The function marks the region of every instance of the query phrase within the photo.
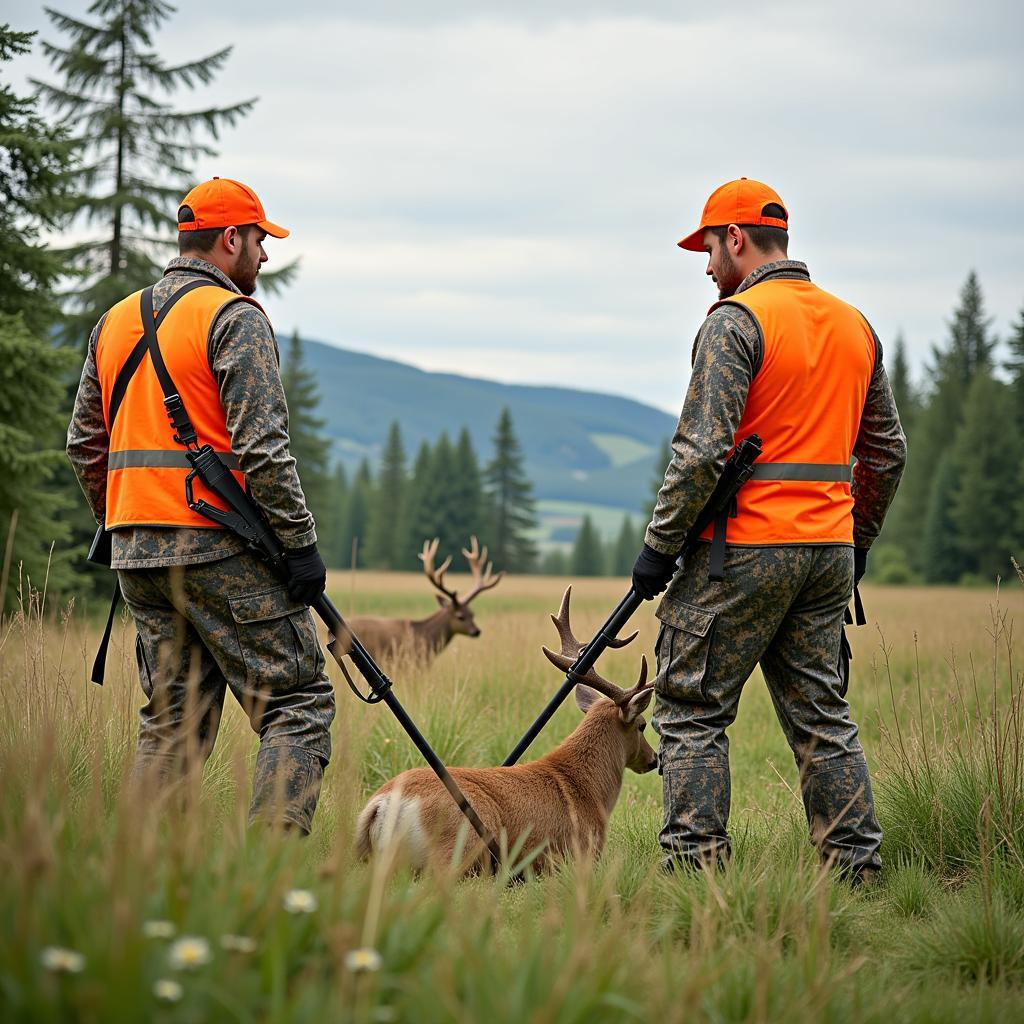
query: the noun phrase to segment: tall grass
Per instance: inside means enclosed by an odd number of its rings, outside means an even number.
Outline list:
[[[820,871],[793,793],[796,777],[757,679],[751,681],[734,737],[736,855],[729,869],[709,876],[658,873],[659,780],[628,775],[602,860],[565,865],[548,876],[512,887],[486,877],[460,882],[444,872],[415,880],[397,863],[357,863],[350,849],[353,821],[365,797],[385,778],[417,763],[413,749],[383,708],[358,706],[341,683],[335,745],[313,836],[308,841],[245,828],[245,811],[255,743],[242,716],[228,710],[214,757],[173,794],[160,798],[126,786],[139,699],[127,624],[119,632],[107,686],[102,691],[85,682],[95,631],[74,609],[49,610],[37,595],[0,629],[0,921],[0,1003],[5,1021],[408,1021],[412,1022],[775,1021],[1011,1020],[1024,1015],[1024,898],[1021,686],[1010,612],[1022,608],[1017,591],[999,599],[955,657],[941,651],[949,637],[922,634],[917,657],[909,634],[880,649],[874,674],[861,635],[853,685],[886,832],[884,873],[874,888],[858,891]],[[481,609],[482,640],[456,642],[424,673],[405,663],[392,672],[405,704],[444,758],[459,764],[497,763],[559,681],[538,654],[560,586],[543,580],[511,580],[503,604]],[[578,633],[586,633],[613,604],[620,585],[598,581],[577,592]],[[360,577],[372,605],[404,613],[401,577]],[[572,729],[579,712],[567,705],[537,743],[538,754]],[[628,650],[608,659],[608,675],[627,680],[639,655]],[[877,591],[879,608],[911,593]],[[653,622],[643,619],[642,642],[653,643]],[[83,955],[55,961],[52,946]]]

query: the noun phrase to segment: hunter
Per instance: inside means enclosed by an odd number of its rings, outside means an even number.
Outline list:
[[[136,656],[146,704],[142,707],[133,782],[159,787],[206,760],[215,742],[227,688],[239,702],[260,738],[249,821],[265,821],[304,834],[310,830],[325,767],[331,754],[330,727],[336,709],[309,606],[325,591],[326,573],[289,445],[288,416],[274,331],[262,307],[251,297],[266,257],[264,239],[288,237],[289,232],[268,220],[257,194],[241,182],[215,177],[191,190],[177,210],[179,253],[150,292],[136,292],[114,305],[93,329],[68,433],[67,451],[94,516],[110,533],[110,562],[137,629]],[[210,443],[253,497],[286,550],[290,581],[286,587],[234,534],[191,510],[185,500],[185,481],[190,465],[164,411],[165,390],[142,339],[146,316],[154,317],[160,353],[201,443]],[[218,503],[198,482],[195,495]]]
[[[677,244],[684,249],[708,254],[707,271],[720,293],[697,335],[692,352],[692,375],[672,445],[672,456],[633,573],[634,588],[646,600],[660,593],[654,726],[659,733],[664,815],[660,837],[665,868],[714,866],[729,858],[730,777],[727,730],[735,719],[741,690],[758,663],[799,770],[802,796],[811,834],[823,860],[859,884],[879,870],[881,831],[875,814],[867,762],[845,696],[844,615],[898,485],[906,459],[906,442],[883,363],[881,344],[860,312],[812,283],[805,263],[788,259],[788,212],[778,193],[763,183],[741,177],[711,194],[696,230]],[[764,440],[752,479],[740,489],[734,515],[710,528],[678,574],[676,560],[685,535],[712,491],[734,444],[755,433]]]

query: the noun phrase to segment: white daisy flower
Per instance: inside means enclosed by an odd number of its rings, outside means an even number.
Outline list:
[[[51,946],[43,949],[41,953],[41,961],[45,969],[55,973],[79,973],[85,968],[86,958],[82,953],[67,948]]]
[[[284,908],[290,914],[307,914],[315,912],[318,907],[317,899],[311,891],[302,889],[292,889],[285,894],[283,902]]]
[[[365,947],[352,950],[345,956],[344,964],[346,968],[353,973],[375,972],[381,968],[383,962],[380,953],[372,948]]]
[[[206,938],[193,936],[184,936],[172,944],[169,953],[170,964],[174,969],[183,970],[193,970],[208,963],[211,959],[211,952],[209,943]]]
[[[160,1001],[170,1003],[178,1002],[182,998],[184,990],[182,986],[178,982],[171,979],[159,979],[154,983],[153,992],[156,998]]]

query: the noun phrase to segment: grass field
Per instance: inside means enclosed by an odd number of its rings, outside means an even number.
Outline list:
[[[102,691],[86,682],[98,628],[78,613],[32,611],[4,623],[0,641],[0,1012],[4,1021],[590,1022],[595,1021],[1004,1021],[1024,1019],[1024,722],[1020,654],[1012,623],[1024,621],[1024,588],[1013,578],[997,592],[868,588],[865,597],[872,625],[855,630],[851,698],[873,773],[887,865],[875,887],[855,891],[819,871],[796,793],[797,773],[758,675],[749,681],[732,735],[734,860],[726,871],[707,878],[658,874],[659,777],[628,775],[603,857],[512,888],[495,879],[414,878],[355,862],[350,848],[354,817],[376,785],[418,760],[386,709],[359,704],[339,679],[335,745],[313,836],[304,841],[245,830],[254,740],[239,710],[231,706],[203,780],[192,780],[175,803],[133,799],[121,786],[133,750],[138,691],[130,625],[119,628]],[[395,692],[449,763],[479,765],[498,763],[561,680],[540,653],[566,580],[518,577],[479,600],[480,639],[457,639],[426,672],[398,666]],[[329,583],[342,612],[427,614],[434,602],[420,576],[338,573]],[[588,636],[625,589],[625,581],[587,579],[574,584],[574,627]],[[606,676],[633,681],[641,650],[651,651],[657,626],[649,605],[637,617],[640,640],[601,662]],[[570,701],[537,742],[536,753],[554,746],[580,719]]]

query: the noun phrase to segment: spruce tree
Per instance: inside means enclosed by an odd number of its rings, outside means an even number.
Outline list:
[[[537,527],[537,521],[531,483],[525,475],[521,448],[515,433],[510,411],[507,407],[502,410],[494,437],[494,455],[483,472],[493,520],[489,533],[491,557],[496,570],[504,569],[516,572],[530,572],[536,560],[537,549],[529,533]]]
[[[153,282],[161,272],[160,252],[170,252],[177,205],[193,183],[190,168],[196,157],[216,155],[208,142],[251,110],[256,100],[189,111],[176,111],[166,99],[177,90],[209,84],[228,61],[231,46],[178,66],[165,63],[154,43],[154,33],[175,10],[166,0],[94,0],[84,20],[46,8],[54,27],[68,38],[66,47],[44,42],[43,49],[62,81],[59,85],[34,81],[41,95],[73,133],[80,161],[70,179],[76,194],[71,208],[85,225],[98,227],[96,236],[65,251],[87,280],[70,293],[69,336],[84,340],[100,314],[124,296]]]
[[[377,568],[394,569],[402,567],[403,557],[408,546],[401,532],[406,522],[405,506],[408,483],[407,479],[406,458],[398,420],[391,423],[382,456],[373,506],[368,527],[367,554],[369,564]]]
[[[625,515],[619,533],[615,542],[610,548],[609,571],[612,576],[630,576],[635,561],[643,541],[631,516]]]
[[[449,527],[454,551],[468,546],[472,535],[479,536],[481,544],[488,544],[486,525],[483,519],[484,507],[480,468],[468,429],[463,426],[453,453],[452,470],[449,487]]]
[[[1014,444],[1015,427],[1012,394],[1008,386],[983,367],[975,374],[965,403],[963,424],[957,435],[952,454],[954,486],[949,517],[956,531],[954,544],[963,560],[962,571],[988,581],[1007,574],[1015,547],[1024,537],[1017,534],[1015,512],[1019,467],[1019,444]]]
[[[888,374],[890,385],[904,431],[909,436],[912,431],[912,425],[916,415],[918,400],[910,375],[903,335],[898,335],[895,342],[892,359],[885,359],[890,368]]]
[[[63,132],[46,124],[38,112],[36,98],[19,95],[0,79],[0,311],[12,316],[21,314],[25,328],[38,338],[47,334],[58,320],[59,311],[53,290],[59,278],[69,271],[66,261],[40,241],[43,232],[61,229],[68,215],[67,172],[71,146]],[[0,65],[30,51],[33,33],[16,32],[0,24]]]
[[[432,530],[433,523],[423,523],[420,514],[425,497],[429,500],[433,467],[432,451],[428,443],[423,440],[417,452],[407,490],[407,499],[402,524],[399,532],[405,546],[401,559],[396,568],[407,571],[415,571],[422,568],[417,556],[422,549],[424,541],[432,538],[434,534],[423,534],[423,529]]]
[[[75,483],[59,489],[53,479],[61,470],[71,478],[62,450],[66,420],[62,407],[66,392],[64,383],[76,360],[67,350],[54,347],[49,336],[59,317],[53,289],[58,277],[67,271],[64,261],[40,242],[41,232],[62,227],[66,212],[64,187],[69,148],[61,132],[48,126],[39,116],[35,99],[18,95],[9,85],[0,81],[0,538],[0,577],[7,562],[6,590],[0,589],[0,609],[9,609],[16,598],[20,570],[39,589],[46,580],[49,592],[67,592],[78,583],[71,561],[82,552],[69,548],[70,528],[59,519],[82,497]],[[33,34],[14,31],[0,24],[0,65],[29,50]]]
[[[604,553],[600,537],[588,513],[583,519],[577,533],[571,556],[571,571],[574,576],[599,576],[604,574]]]
[[[349,505],[349,488],[347,472],[343,463],[338,459],[328,482],[328,490],[327,501],[323,516],[317,520],[317,528],[318,540],[322,556],[329,568],[344,568],[350,563],[351,551],[345,551],[346,539],[352,535],[347,532]]]
[[[296,462],[301,483],[308,506],[318,520],[325,513],[329,489],[329,464],[331,441],[323,432],[326,421],[315,414],[320,404],[319,390],[315,374],[306,366],[303,345],[299,332],[295,330],[290,337],[281,371],[281,379],[287,402],[289,426],[289,449]]]
[[[1011,327],[1010,335],[1007,340],[1010,356],[1005,365],[1010,374],[1010,378],[1017,426],[1018,430],[1024,432],[1024,308],[1022,308],[1015,323]]]
[[[923,576],[928,583],[948,583],[957,582],[968,567],[957,545],[957,526],[953,519],[952,509],[956,486],[956,469],[951,451],[945,451],[940,455],[928,496],[928,503],[924,511],[919,558]]]
[[[363,568],[367,567],[366,542],[370,512],[373,500],[373,480],[368,460],[364,458],[361,463],[354,478],[350,489],[343,536],[342,552],[343,564],[347,567],[352,567]]]
[[[564,576],[569,574],[569,556],[560,547],[552,547],[544,553],[540,561],[539,572],[543,575]]]
[[[975,374],[990,365],[993,345],[981,291],[976,275],[972,271],[961,290],[959,303],[952,318],[947,344],[943,347],[933,346],[931,365],[927,369],[928,387],[923,408],[915,418],[911,449],[894,514],[896,523],[908,524],[908,528],[898,530],[900,542],[905,546],[912,568],[930,581],[958,579],[964,568],[956,548],[946,552],[941,546],[949,540],[948,508],[942,508],[942,498],[937,491],[940,475],[938,471],[943,456],[949,453],[962,420],[965,397]]]

